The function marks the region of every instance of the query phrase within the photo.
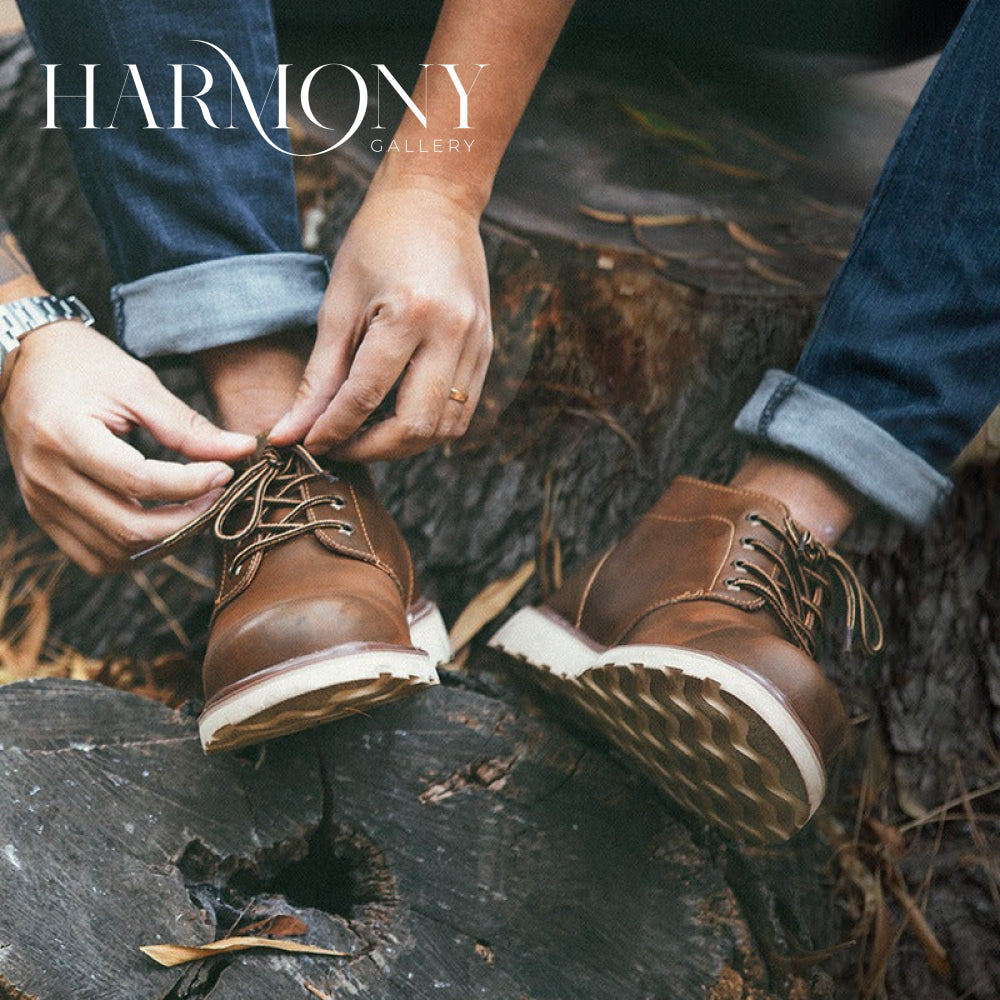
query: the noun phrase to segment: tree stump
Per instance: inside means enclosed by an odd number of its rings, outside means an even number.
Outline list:
[[[995,510],[1000,468],[974,464],[960,471],[953,501],[928,531],[917,533],[870,518],[845,541],[887,622],[888,649],[872,666],[832,649],[824,659],[854,718],[854,748],[840,762],[827,809],[786,849],[747,851],[692,827],[605,758],[605,747],[578,743],[533,714],[533,701],[479,650],[427,699],[277,746],[252,776],[241,758],[203,762],[187,735],[169,750],[188,761],[170,791],[175,803],[198,794],[191,777],[243,793],[239,823],[206,826],[212,851],[187,855],[186,871],[216,888],[262,845],[297,843],[275,857],[289,860],[314,833],[363,830],[377,851],[412,867],[393,871],[417,944],[388,979],[354,983],[359,996],[436,996],[434,980],[402,981],[426,941],[421,977],[437,962],[446,982],[499,995],[602,997],[638,981],[634,995],[696,997],[678,985],[677,968],[712,999],[874,995],[883,979],[892,997],[993,1000],[1000,980],[996,810],[1000,728],[1000,537]],[[792,366],[901,114],[814,84],[797,86],[804,105],[830,108],[825,127],[808,132],[735,114],[711,88],[670,69],[645,81],[610,76],[613,66],[582,68],[566,56],[547,75],[501,174],[484,228],[491,269],[496,355],[481,415],[467,440],[377,471],[384,495],[410,541],[426,588],[452,618],[483,585],[537,557],[540,571],[517,600],[534,600],[566,570],[619,535],[678,471],[722,479],[742,455],[728,425],[765,368]],[[94,303],[103,280],[95,242],[56,134],[38,131],[42,90],[20,42],[0,48],[0,199],[43,278]],[[195,580],[210,569],[207,553],[192,550],[185,573],[165,564],[138,576],[92,581],[68,570],[52,599],[53,636],[95,656],[127,655],[141,661],[180,648],[197,664],[211,594]],[[337,154],[298,161],[301,202],[311,247],[334,252],[374,163],[360,144]],[[131,776],[158,733],[190,723],[92,687],[72,689],[72,699],[124,712],[134,748],[116,751],[116,722],[105,714],[93,733],[101,751],[65,748],[44,758],[53,767],[70,760],[114,817],[101,762],[117,754]],[[366,964],[348,961],[323,980],[318,961],[252,956],[214,965],[190,979],[155,979],[165,998],[267,989],[275,997],[296,975],[331,994]],[[527,816],[517,862],[536,865],[538,898],[504,896],[511,876],[497,852],[517,842],[503,822]],[[6,961],[41,985],[39,941],[53,940],[35,912]],[[580,809],[580,855],[555,858],[556,837],[568,837],[567,817],[545,798],[556,783]],[[0,690],[0,703],[35,701],[67,714],[70,688],[40,685]],[[184,837],[173,840],[158,872],[179,906],[185,899]],[[37,760],[5,738],[5,773],[22,795]],[[597,907],[628,933],[623,953],[581,918],[577,904]],[[726,900],[722,921],[669,881],[674,866],[697,875],[705,900]],[[285,815],[246,812],[280,790],[276,770],[302,795]],[[693,944],[678,966],[665,950],[647,905]],[[327,941],[368,942],[357,919],[316,917]],[[17,859],[74,850],[10,827]],[[132,883],[119,880],[100,905],[119,928]],[[168,365],[163,376],[191,400],[200,398],[191,373]],[[306,38],[285,40],[297,69],[319,64]],[[358,66],[390,59],[379,41],[372,59],[345,43],[337,57]],[[28,523],[4,469],[9,524],[22,532]],[[517,927],[540,901],[551,920],[545,934]],[[459,808],[477,840],[459,844],[445,822]],[[428,847],[419,866],[403,840],[446,844],[446,864]],[[624,844],[628,875],[615,875],[607,843]],[[100,829],[59,811],[93,843]],[[610,963],[604,979],[587,961],[588,949]],[[42,891],[50,907],[66,904],[61,886]],[[45,219],[54,204],[68,229],[52,229]],[[338,95],[316,96],[334,121]],[[299,129],[300,150],[316,149],[317,137]],[[211,935],[212,925],[195,921],[181,930]],[[11,979],[10,997],[33,992]],[[455,877],[469,894],[448,893]],[[363,819],[374,808],[379,834]],[[671,890],[684,905],[667,911]]]
[[[0,688],[0,789],[8,806],[0,820],[0,865],[5,893],[0,925],[0,996],[46,1000],[152,1000],[200,997],[267,1000],[318,995],[382,998],[490,996],[542,1000],[611,995],[627,983],[635,996],[709,996],[737,972],[763,980],[763,966],[733,891],[648,789],[600,754],[496,698],[448,687],[381,713],[271,744],[263,754],[202,757],[194,720],[130,694],[50,679]],[[202,944],[225,935],[241,916],[246,924],[280,913],[309,925],[303,941],[348,953],[344,959],[257,952],[208,959],[192,970],[157,968],[138,948],[159,943]]]

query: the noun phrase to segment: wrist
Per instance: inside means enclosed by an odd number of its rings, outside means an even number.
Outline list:
[[[457,173],[446,164],[438,166],[436,161],[429,161],[430,154],[388,152],[382,160],[372,180],[369,191],[377,195],[384,192],[411,192],[415,189],[422,190],[441,197],[478,221],[482,215],[491,195],[493,174],[483,175],[476,171]]]
[[[24,338],[41,330],[69,323],[86,327],[93,325],[94,320],[88,309],[74,296],[64,298],[48,294],[23,295],[17,298],[0,301],[0,396],[2,396],[9,381],[10,371],[16,362]],[[11,286],[20,282],[13,282],[5,285],[3,291],[8,292]]]
[[[23,274],[14,279],[0,285],[0,306],[20,299],[48,295],[48,291],[38,281],[33,274]]]

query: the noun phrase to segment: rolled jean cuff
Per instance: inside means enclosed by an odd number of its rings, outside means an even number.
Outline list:
[[[925,523],[951,491],[951,481],[881,427],[847,404],[782,371],[770,370],[765,375],[759,387],[737,416],[735,426],[737,431],[754,439],[808,456],[834,472],[862,494],[889,512],[917,526]]]
[[[111,288],[118,341],[126,350],[140,358],[190,353],[285,331],[314,326],[330,272],[324,258],[307,253],[277,252],[237,256],[201,262],[154,274]]]

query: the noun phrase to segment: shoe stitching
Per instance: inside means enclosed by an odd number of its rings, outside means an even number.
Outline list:
[[[377,555],[367,527],[363,511],[354,484],[347,483],[361,529],[370,552],[370,556],[365,560],[376,566],[390,576],[400,593],[404,606],[408,606],[407,596],[401,581],[395,571]]]
[[[785,504],[771,495],[739,487],[725,486],[718,484],[703,481],[687,476],[680,476],[674,481],[681,481],[695,485],[703,489],[708,489],[726,495],[737,494],[748,499],[752,499],[765,504],[773,505],[784,514],[790,516],[790,512]]]
[[[598,575],[605,565],[615,548],[614,544],[606,550],[606,551],[598,561],[590,575],[585,586],[578,605],[578,610],[574,624],[577,629],[582,628],[582,622],[585,611],[585,607],[597,578]]]
[[[713,590],[686,591],[681,594],[654,602],[635,615],[631,621],[619,632],[617,638],[609,645],[614,646],[622,644],[622,639],[638,626],[642,620],[652,613],[665,608],[700,600],[712,600],[725,605],[749,612],[754,612],[762,609],[766,605],[762,597],[751,597],[747,600],[739,601],[724,596]]]

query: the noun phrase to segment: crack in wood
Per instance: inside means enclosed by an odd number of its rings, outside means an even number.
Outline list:
[[[27,758],[32,758],[82,753],[87,754],[105,750],[120,749],[144,749],[192,742],[197,740],[197,735],[190,733],[183,736],[157,739],[98,743],[94,743],[84,740],[74,741],[62,747],[39,749],[0,745],[0,755],[15,750]]]

